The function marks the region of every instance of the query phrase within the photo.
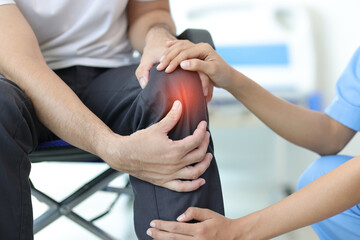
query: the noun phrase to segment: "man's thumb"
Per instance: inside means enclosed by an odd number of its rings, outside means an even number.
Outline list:
[[[176,100],[173,104],[172,108],[171,109],[167,114],[158,124],[158,125],[162,130],[162,131],[167,133],[176,125],[179,120],[181,116],[182,110],[182,105],[180,101],[178,100]]]

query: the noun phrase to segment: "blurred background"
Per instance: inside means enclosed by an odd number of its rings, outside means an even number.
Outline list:
[[[234,67],[280,97],[307,108],[322,111],[331,101],[335,92],[335,84],[353,53],[360,44],[360,31],[356,30],[360,21],[360,1],[356,0],[229,0],[218,1],[214,0],[170,0],[173,16],[179,33],[188,28],[198,28],[207,29],[211,34],[218,52]],[[316,154],[293,145],[278,137],[258,120],[230,95],[216,88],[213,100],[209,105],[210,125],[215,146],[215,154],[219,167],[224,193],[224,198],[227,217],[236,218],[261,209],[281,199],[294,191],[297,179],[310,163],[318,157]],[[58,201],[105,167],[99,164],[88,165],[41,163],[33,165],[31,177],[36,187],[46,191]],[[135,239],[132,223],[132,199],[125,196],[116,203],[113,210],[96,223],[120,239]],[[62,218],[36,235],[34,239],[98,239],[66,219]],[[90,218],[105,210],[114,197],[105,193],[99,193],[74,210]],[[276,239],[318,239],[310,227],[307,227],[279,237]],[[341,154],[359,155],[359,138],[355,137]],[[33,199],[34,215],[39,216],[47,207]],[[120,178],[113,184],[122,184],[125,180]],[[59,188],[48,187],[55,185]]]

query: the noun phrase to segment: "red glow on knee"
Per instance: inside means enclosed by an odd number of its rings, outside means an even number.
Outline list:
[[[174,94],[174,101],[176,100],[180,100],[182,104],[183,108],[183,111],[192,111],[190,112],[197,111],[198,106],[200,105],[198,104],[203,105],[198,102],[204,100],[200,80],[194,79],[184,79],[177,87],[176,91]]]

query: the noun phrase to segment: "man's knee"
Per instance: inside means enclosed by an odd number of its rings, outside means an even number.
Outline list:
[[[150,107],[153,116],[156,115],[155,123],[165,116],[171,108],[173,101],[180,100],[182,104],[182,114],[176,128],[168,135],[173,139],[182,138],[193,133],[199,123],[204,120],[208,120],[206,99],[203,94],[200,78],[196,72],[185,71],[179,68],[172,73],[168,74],[163,71],[161,72],[157,71],[155,67],[150,71],[150,78],[148,84],[141,94],[141,96],[146,105]]]
[[[333,170],[334,169],[347,161],[352,158],[351,156],[335,155],[329,155],[331,156],[327,156],[321,157],[313,162],[309,166],[303,173],[300,177],[297,184],[297,190],[301,189],[302,188],[315,180],[325,174]]]
[[[163,71],[161,72],[157,71],[155,67],[150,71],[150,77],[149,82],[147,86],[143,92],[143,97],[148,103],[158,107],[159,106],[164,106],[166,109],[166,111],[170,109],[172,105],[175,100],[180,100],[182,103],[183,113],[193,113],[204,112],[206,109],[206,102],[202,90],[201,82],[197,73],[195,72],[184,71],[184,70],[178,68],[172,73],[168,74]]]

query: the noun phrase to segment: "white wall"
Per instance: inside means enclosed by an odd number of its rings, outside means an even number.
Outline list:
[[[313,25],[313,31],[316,61],[316,83],[317,89],[323,93],[325,98],[325,106],[330,102],[335,92],[335,85],[336,81],[345,67],[352,54],[360,44],[360,33],[359,29],[360,17],[360,0],[267,0],[257,0],[260,4],[279,3],[294,3],[304,5],[310,14]],[[196,5],[197,6],[201,5],[206,6],[211,2],[219,2],[214,0],[170,0],[175,21],[181,18],[182,10],[190,6]],[[253,2],[256,0],[224,0],[222,4],[229,2]],[[180,30],[183,30],[183,26],[180,25]]]
[[[359,29],[360,17],[360,1],[356,0],[293,0],[291,1],[302,2],[306,5],[310,12],[313,20],[314,28],[314,33],[315,47],[318,58],[317,57],[318,77],[318,85],[319,89],[323,90],[326,97],[326,102],[330,101],[335,91],[334,87],[337,80],[355,50],[360,44],[360,33]]]
[[[335,84],[351,57],[353,53],[360,45],[360,32],[359,28],[360,18],[360,0],[221,0],[221,4],[226,4],[226,2],[255,2],[267,4],[271,3],[294,3],[302,5],[309,11],[312,24],[312,31],[316,59],[316,87],[324,96],[324,107],[330,103],[335,93]],[[202,4],[206,6],[210,3],[219,2],[220,0],[170,0],[175,21],[181,18],[182,10],[192,5],[198,6]],[[293,146],[288,149],[287,154],[296,156],[297,162],[301,162],[301,159],[306,159],[306,164],[317,157],[313,154],[303,149]],[[360,142],[360,135],[357,135],[341,153],[355,156],[360,154],[359,146]],[[301,167],[297,165],[291,166],[294,179],[289,179],[295,183],[297,177],[306,165],[304,163]],[[191,26],[182,26],[180,23],[179,32]],[[241,121],[235,117],[231,116],[226,120]],[[217,118],[212,116],[213,122]],[[222,125],[225,118],[222,117]]]

